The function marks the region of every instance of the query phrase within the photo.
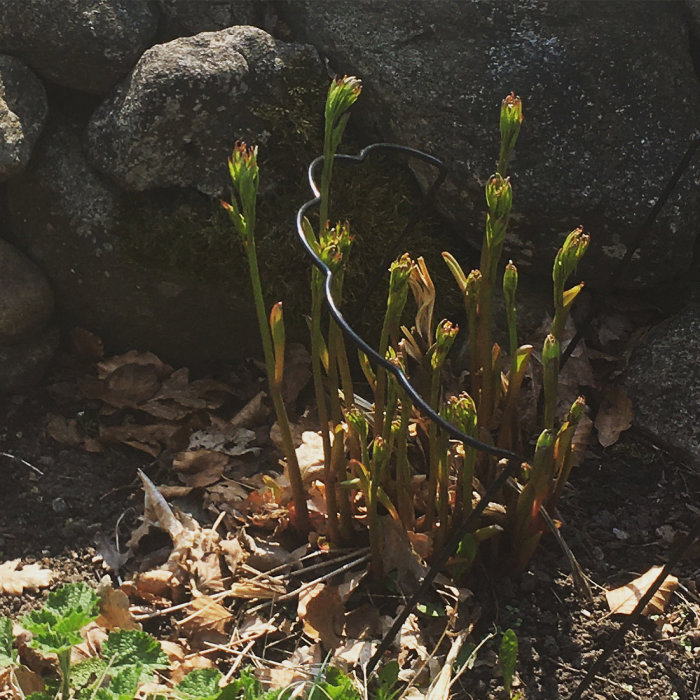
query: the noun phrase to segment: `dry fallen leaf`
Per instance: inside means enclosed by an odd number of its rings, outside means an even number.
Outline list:
[[[50,437],[61,444],[71,446],[77,446],[81,444],[82,439],[78,430],[77,422],[74,418],[69,420],[60,415],[54,414],[48,414],[47,432]]]
[[[299,595],[297,613],[299,619],[303,622],[304,632],[315,641],[320,641],[326,650],[333,649],[339,645],[339,636],[342,632],[345,612],[345,608],[340,598],[337,586],[333,586],[319,583],[306,588]]]
[[[196,488],[207,486],[213,484],[219,480],[229,460],[227,455],[211,450],[203,449],[177,453],[173,458],[173,469],[179,472],[178,476],[185,485]]]
[[[631,614],[638,602],[648,590],[661,572],[662,567],[654,566],[641,576],[625,585],[606,592],[606,599],[611,612],[617,614]],[[670,600],[671,595],[678,585],[678,579],[669,574],[643,611],[644,615],[661,614]]]
[[[44,682],[40,673],[20,665],[16,667],[8,667],[2,670],[2,676],[0,676],[0,692],[5,693],[8,689],[10,698],[17,698],[23,700],[33,692],[44,693],[46,690]],[[21,693],[16,691],[21,689]],[[4,684],[7,680],[7,686]]]
[[[186,617],[181,621],[177,622],[178,626],[186,630],[189,634],[200,631],[204,629],[212,630],[220,634],[225,634],[229,623],[233,616],[232,613],[225,608],[210,597],[205,595],[201,595],[193,598],[187,609],[188,613]]]
[[[142,626],[131,616],[129,599],[121,589],[112,589],[111,579],[107,576],[102,579],[97,589],[100,599],[99,606],[100,614],[96,621],[98,625],[108,630],[116,629],[131,630],[141,630]]]
[[[269,410],[265,405],[264,401],[266,394],[264,391],[259,392],[242,407],[230,421],[228,425],[230,428],[249,427],[263,423],[269,414]]]
[[[608,447],[614,444],[619,438],[620,434],[631,427],[633,418],[633,407],[630,399],[621,387],[613,386],[605,395],[595,420],[595,426],[598,432],[598,440],[603,447]]]
[[[40,564],[28,564],[19,569],[20,559],[5,561],[0,566],[0,593],[4,593],[12,595],[20,595],[26,590],[35,590],[50,585],[53,577],[53,571],[46,569],[42,569]]]
[[[122,355],[113,356],[102,361],[97,365],[98,375],[99,379],[104,379],[122,366],[135,364],[147,366],[153,366],[159,379],[163,380],[173,372],[172,367],[162,362],[155,354],[148,352],[143,353],[136,350],[132,350]]]
[[[302,444],[295,450],[299,466],[303,479],[307,483],[314,479],[321,478],[322,476],[324,464],[323,441],[320,433],[305,430],[302,434]]]

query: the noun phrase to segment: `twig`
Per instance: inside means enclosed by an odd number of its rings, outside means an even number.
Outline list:
[[[254,645],[257,639],[251,639],[246,645],[244,649],[236,655],[237,657],[232,664],[230,668],[225,675],[221,687],[225,687],[228,683],[230,679],[233,674],[237,670],[241,663],[243,658],[248,655],[248,654]]]
[[[267,606],[293,599],[297,597],[306,590],[319,583],[322,583],[354,567],[359,564],[369,560],[370,554],[368,553],[352,561],[340,568],[302,585],[293,591],[260,604],[249,609],[246,613],[250,614],[257,612]]]
[[[12,459],[21,463],[29,468],[41,476],[45,476],[44,472],[40,470],[27,461],[10,453],[6,452],[0,452],[0,456],[3,456]]]

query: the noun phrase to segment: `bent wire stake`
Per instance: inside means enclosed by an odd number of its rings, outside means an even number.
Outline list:
[[[514,452],[484,443],[462,432],[435,412],[416,390],[403,371],[376,352],[347,322],[337,306],[332,294],[333,272],[316,254],[304,235],[302,225],[307,212],[321,202],[320,189],[314,176],[324,160],[324,156],[318,156],[308,167],[309,184],[315,197],[303,204],[297,213],[296,222],[298,236],[303,246],[315,265],[324,275],[324,293],[330,314],[346,336],[377,364],[393,375],[421,413],[437,424],[455,439],[486,453],[507,460],[506,466],[484,494],[469,516],[455,529],[422,581],[420,586],[397,617],[367,665],[366,672],[371,673],[374,669],[420,598],[427,590],[440,570],[455,551],[463,538],[508,479],[514,476],[521,463],[528,461]],[[428,192],[434,192],[446,178],[446,167],[441,161],[430,155],[412,148],[390,143],[376,143],[365,148],[356,155],[335,154],[334,159],[360,164],[372,152],[381,150],[398,152],[416,158],[436,167],[439,171],[439,175]]]
[[[330,314],[343,331],[367,356],[394,376],[419,410],[452,436],[470,446],[497,457],[512,460],[517,460],[518,464],[526,460],[512,451],[496,447],[480,441],[462,432],[435,412],[416,390],[402,370],[381,356],[349,325],[338,308],[332,294],[333,274],[331,270],[316,254],[304,235],[302,224],[308,210],[321,202],[320,190],[314,176],[316,170],[323,164],[324,156],[318,156],[308,167],[308,179],[315,198],[304,203],[297,213],[296,224],[299,238],[316,267],[320,269],[325,278],[324,293]],[[371,152],[379,150],[391,150],[407,154],[427,162],[440,170],[441,174],[431,187],[433,191],[444,179],[447,173],[444,164],[436,158],[418,150],[396,144],[386,143],[378,143],[365,147],[358,155],[336,154],[334,159],[358,163],[364,161]]]

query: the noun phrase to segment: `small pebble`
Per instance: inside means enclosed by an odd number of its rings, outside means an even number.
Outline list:
[[[57,513],[62,513],[66,511],[68,507],[65,501],[62,497],[58,497],[53,500],[51,505],[53,511]]]

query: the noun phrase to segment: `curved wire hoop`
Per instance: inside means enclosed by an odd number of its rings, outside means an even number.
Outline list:
[[[333,275],[331,270],[316,254],[304,236],[302,224],[307,212],[312,208],[319,205],[321,200],[320,190],[316,176],[324,161],[324,156],[319,156],[310,163],[308,170],[308,178],[310,187],[315,197],[302,205],[297,213],[296,222],[297,232],[301,242],[313,263],[324,274],[324,293],[329,312],[346,336],[377,364],[393,375],[421,413],[434,422],[454,438],[472,447],[497,457],[520,462],[527,461],[514,452],[487,444],[462,432],[434,411],[413,386],[404,372],[379,354],[356,332],[346,320],[337,305],[332,295]],[[419,150],[393,143],[374,143],[361,150],[357,155],[343,154],[336,154],[333,159],[357,164],[363,162],[370,153],[377,151],[394,151],[424,161],[438,170],[438,175],[429,189],[427,195],[431,195],[441,186],[447,175],[447,169],[444,163],[435,157]]]

